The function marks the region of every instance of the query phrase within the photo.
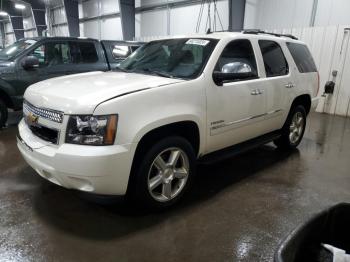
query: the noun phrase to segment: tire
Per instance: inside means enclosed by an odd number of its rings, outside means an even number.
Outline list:
[[[6,124],[8,117],[8,110],[6,105],[0,98],[0,128],[4,127]]]
[[[296,148],[300,143],[303,137],[305,131],[306,123],[306,113],[305,109],[302,105],[298,105],[293,107],[290,112],[284,125],[281,131],[281,137],[274,141],[274,144],[279,148],[288,150]]]
[[[128,199],[138,205],[159,209],[171,206],[178,202],[186,192],[192,182],[195,173],[196,159],[195,153],[190,143],[184,138],[177,136],[171,136],[161,140],[147,150],[143,157],[134,169],[134,179],[131,179],[131,190],[128,190]],[[171,159],[178,159],[172,162]]]

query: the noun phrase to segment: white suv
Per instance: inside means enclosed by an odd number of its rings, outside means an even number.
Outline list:
[[[175,38],[153,41],[143,46],[123,62],[115,72],[93,72],[51,79],[33,85],[27,89],[23,106],[24,118],[19,124],[18,147],[26,161],[45,179],[64,187],[105,195],[125,195],[149,205],[159,207],[168,206],[176,202],[187,189],[194,176],[196,160],[209,161],[220,159],[254,146],[273,141],[279,147],[287,149],[295,148],[302,139],[309,111],[316,106],[319,83],[317,70],[306,45],[290,36],[268,34],[260,31],[248,31],[239,33],[215,33],[199,36]]]

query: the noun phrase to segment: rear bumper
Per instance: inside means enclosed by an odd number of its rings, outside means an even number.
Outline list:
[[[99,194],[110,195],[124,195],[126,192],[135,148],[135,144],[104,146],[87,146],[68,144],[64,144],[59,146],[49,145],[46,143],[40,143],[40,139],[33,135],[22,119],[19,125],[19,136],[17,139],[17,145],[22,155],[26,161],[39,175],[55,184],[68,188]]]
[[[313,99],[312,97],[311,106],[311,111],[315,111],[319,102],[320,98],[321,97],[314,97]]]

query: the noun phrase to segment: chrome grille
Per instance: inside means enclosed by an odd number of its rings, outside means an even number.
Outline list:
[[[23,104],[23,110],[27,110],[27,111],[32,113],[38,116],[45,118],[58,123],[62,123],[63,119],[63,112],[61,112],[53,110],[43,108],[39,108],[34,106],[27,101],[24,101]],[[23,113],[26,114],[26,112]]]

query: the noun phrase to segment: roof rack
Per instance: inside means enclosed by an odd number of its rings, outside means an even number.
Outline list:
[[[296,40],[298,40],[298,38],[290,34],[282,34],[267,32],[264,31],[259,29],[251,29],[247,30],[243,30],[242,33],[245,34],[263,34],[272,35],[278,37],[286,37]]]
[[[206,34],[220,33],[225,32],[234,32],[230,30],[225,30],[211,31],[210,27],[206,32]]]

